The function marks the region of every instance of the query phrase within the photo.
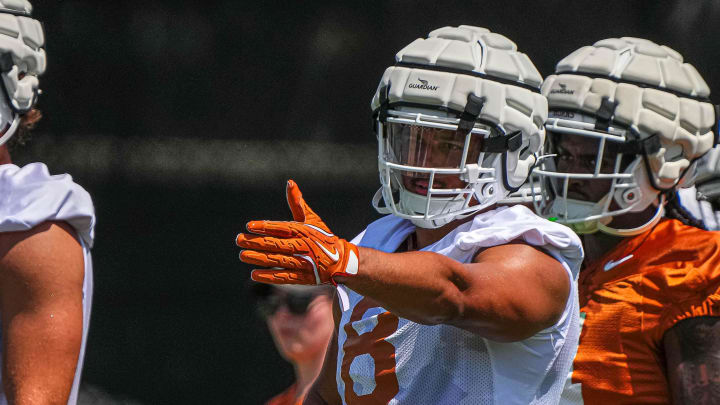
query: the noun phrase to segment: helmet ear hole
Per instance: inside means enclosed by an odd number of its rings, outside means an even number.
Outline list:
[[[492,198],[495,194],[496,190],[495,184],[491,183],[487,183],[482,187],[482,191],[481,192],[483,197],[486,199]]]
[[[635,160],[622,172],[625,175],[631,174],[632,178],[627,178],[620,180],[616,183],[616,188],[612,196],[613,200],[622,210],[631,207],[630,212],[641,212],[657,200],[658,196],[651,184],[643,157],[635,156]]]
[[[623,191],[622,198],[623,202],[627,205],[633,204],[639,200],[639,196],[640,190],[633,188],[634,189],[629,189],[624,192]]]

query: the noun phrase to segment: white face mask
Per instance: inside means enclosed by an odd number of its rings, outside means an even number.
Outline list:
[[[379,141],[379,164],[382,187],[375,196],[373,205],[380,213],[390,213],[411,220],[415,225],[426,228],[435,228],[472,214],[498,200],[487,189],[492,189],[497,180],[496,175],[497,154],[482,153],[480,149],[484,139],[490,136],[492,129],[478,124],[468,134],[458,130],[458,119],[395,111],[390,111],[386,124],[381,124],[379,130],[382,135]],[[379,207],[380,197],[385,201],[385,207]]]
[[[649,184],[642,155],[630,151],[630,143],[635,138],[629,129],[611,127],[604,131],[594,129],[594,119],[577,113],[570,119],[553,117],[553,113],[545,125],[549,135],[544,152],[553,158],[544,161],[534,172],[534,180],[539,181],[532,190],[540,190],[540,195],[536,195],[534,201],[537,212],[572,227],[577,233],[592,233],[600,230],[608,233],[625,236],[642,232],[657,222],[662,214],[662,203],[658,203],[660,193]],[[614,229],[607,226],[612,218],[626,213],[643,211],[652,204],[657,204],[656,213],[648,223],[632,229]]]

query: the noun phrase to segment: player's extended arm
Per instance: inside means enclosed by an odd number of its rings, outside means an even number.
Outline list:
[[[71,390],[81,345],[83,320],[82,291],[84,276],[84,260],[81,246],[74,236],[73,230],[65,223],[53,223],[47,222],[27,231],[0,234],[0,314],[2,321],[2,380],[4,392],[12,404],[66,404]]]
[[[666,332],[663,339],[663,343],[667,365],[667,372],[674,404],[695,404],[700,405],[720,403],[720,317],[697,317],[680,321]]]
[[[570,292],[569,279],[566,271],[558,261],[533,247],[519,243],[490,247],[479,253],[471,264],[463,264],[440,254],[429,252],[386,253],[371,249],[360,248],[360,270],[356,276],[350,277],[339,275],[334,279],[361,294],[379,301],[384,307],[397,315],[424,324],[450,324],[498,341],[515,341],[525,339],[554,324],[563,313]]]
[[[428,252],[387,253],[355,246],[333,235],[317,215],[306,205],[295,183],[288,182],[288,200],[295,222],[252,221],[247,229],[255,234],[239,234],[237,240],[238,245],[247,249],[241,253],[241,260],[251,264],[281,269],[254,270],[251,277],[257,281],[273,283],[342,283],[359,293],[374,299],[395,314],[422,324],[450,324],[495,340],[506,341],[522,340],[555,323],[564,310],[570,289],[569,278],[566,271],[558,261],[539,250],[524,244],[509,244],[485,249],[474,258],[474,263],[463,264],[439,254]]]

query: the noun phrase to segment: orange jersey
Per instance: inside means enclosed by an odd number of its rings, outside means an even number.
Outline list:
[[[571,385],[566,387],[563,403],[594,404],[669,404],[671,399],[664,363],[663,334],[682,319],[701,316],[720,316],[720,232],[710,232],[687,226],[676,220],[664,220],[651,231],[623,241],[600,260],[590,264],[580,273],[579,282],[582,328],[578,350],[573,365]]]

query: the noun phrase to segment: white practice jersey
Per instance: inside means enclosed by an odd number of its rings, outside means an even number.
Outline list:
[[[680,189],[676,191],[680,204],[689,213],[697,220],[701,221],[707,230],[716,231],[720,230],[720,211],[715,211],[712,205],[709,201],[698,199],[697,187],[693,186],[692,187]]]
[[[41,163],[32,163],[21,168],[11,164],[0,165],[0,232],[7,232],[28,230],[47,221],[63,221],[74,227],[84,252],[85,273],[83,289],[83,334],[80,353],[77,364],[74,382],[68,404],[76,405],[89,323],[93,288],[92,265],[90,250],[93,244],[95,220],[94,208],[89,194],[80,186],[74,183],[70,175],[50,175],[47,167]],[[0,385],[0,405],[8,403]]]
[[[577,348],[579,325],[577,278],[583,255],[580,240],[568,227],[539,218],[526,207],[502,207],[477,215],[474,219],[459,226],[439,241],[423,249],[439,253],[463,263],[469,263],[480,249],[505,244],[516,239],[540,248],[563,264],[571,281],[571,288],[564,313],[556,324],[523,341],[508,343],[492,341],[456,327],[445,325],[426,326],[399,317],[387,311],[377,303],[343,286],[339,286],[339,295],[344,305],[338,336],[337,382],[339,392],[344,404],[384,403],[413,405],[550,404],[557,403]],[[373,223],[351,242],[386,252],[394,252],[416,228],[408,221],[392,216],[386,216]],[[373,401],[366,401],[371,393]]]

